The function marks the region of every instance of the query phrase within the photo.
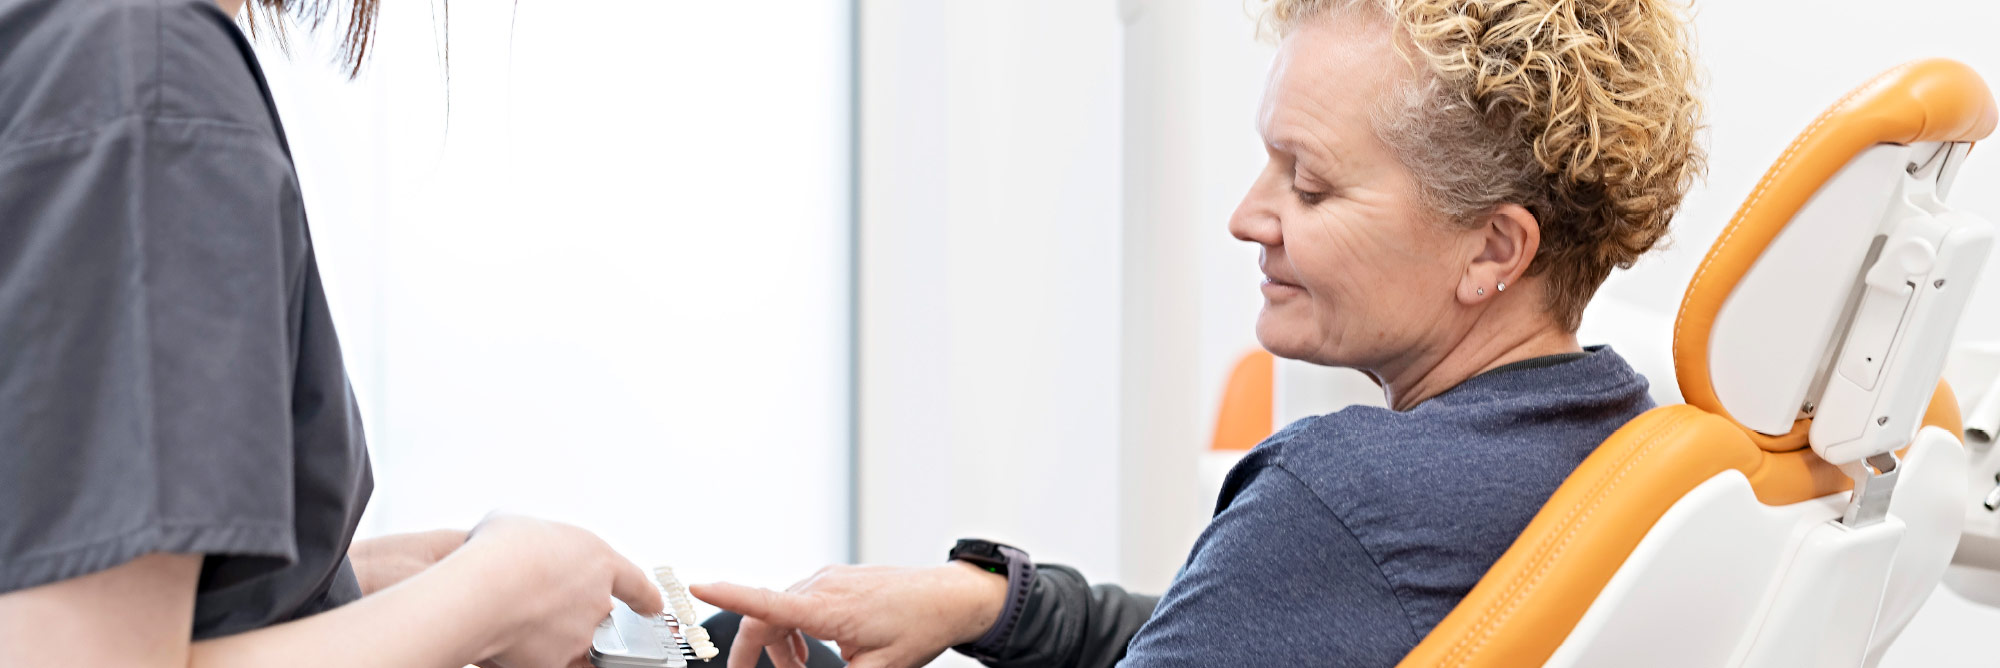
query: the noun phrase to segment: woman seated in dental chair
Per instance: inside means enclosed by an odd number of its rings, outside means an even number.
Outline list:
[[[1259,342],[1278,356],[1365,370],[1383,387],[1389,408],[1355,407],[1289,425],[1256,447],[1229,475],[1210,523],[1167,593],[1157,599],[1089,583],[1072,568],[1032,564],[1020,549],[963,541],[949,565],[925,569],[835,565],[781,593],[722,584],[695,588],[702,599],[745,615],[729,668],[748,668],[765,648],[778,666],[840,663],[798,631],[835,641],[853,666],[921,666],[950,646],[995,666],[1394,666],[1463,598],[1579,462],[1625,422],[1652,407],[1644,380],[1609,348],[1581,348],[1575,334],[1584,307],[1614,267],[1627,267],[1659,240],[1703,159],[1695,140],[1699,111],[1690,41],[1680,8],[1658,0],[1276,0],[1265,22],[1282,40],[1256,123],[1270,159],[1227,225],[1233,236],[1260,246],[1265,305],[1255,327]]]

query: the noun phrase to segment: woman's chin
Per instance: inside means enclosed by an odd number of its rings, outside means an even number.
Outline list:
[[[1318,351],[1317,338],[1313,333],[1270,312],[1268,305],[1264,312],[1260,314],[1256,328],[1256,337],[1260,345],[1276,357],[1291,359],[1308,359]]]

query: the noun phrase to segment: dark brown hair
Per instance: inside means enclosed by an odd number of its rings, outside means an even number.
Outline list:
[[[309,30],[317,30],[330,21],[344,32],[338,52],[341,65],[350,78],[357,76],[365,60],[373,35],[379,0],[247,0],[251,11],[247,13],[247,24],[253,36],[262,24],[267,24],[281,47],[287,45],[284,27],[287,16]],[[338,10],[345,6],[344,16]]]

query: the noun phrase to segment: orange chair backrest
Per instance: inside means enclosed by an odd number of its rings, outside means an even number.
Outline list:
[[[1742,472],[1763,504],[1795,503],[1851,489],[1851,480],[1808,450],[1803,424],[1778,437],[1757,433],[1732,419],[1720,404],[1710,383],[1709,332],[1720,306],[1757,258],[1818,188],[1862,150],[1879,143],[1980,140],[1993,131],[1999,114],[1985,84],[1967,66],[1951,61],[1927,59],[1890,70],[1844,97],[1803,132],[1769,171],[1711,249],[1688,288],[1676,321],[1674,350],[1678,380],[1687,404],[1656,408],[1620,429],[1574,471],[1510,548],[1454,610],[1399,665],[1406,667],[1507,667],[1541,665],[1558,649],[1607,583],[1663,514],[1696,486],[1727,470]],[[1940,383],[1924,422],[1958,434],[1961,424],[1951,388]]]

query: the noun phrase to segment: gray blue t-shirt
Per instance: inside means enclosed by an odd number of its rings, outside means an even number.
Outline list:
[[[366,449],[316,265],[297,179],[280,125],[250,44],[213,0],[0,0],[0,593],[99,572],[151,552],[203,554],[191,633],[197,640],[261,627],[327,609],[360,595],[344,555],[372,486]]]
[[[1228,476],[1211,523],[1198,540],[1184,568],[1130,644],[1121,668],[1244,666],[1393,666],[1444,618],[1510,545],[1571,471],[1615,430],[1652,406],[1645,381],[1608,347],[1572,359],[1487,372],[1404,412],[1359,406],[1292,424],[1253,449]]]

